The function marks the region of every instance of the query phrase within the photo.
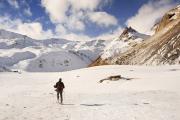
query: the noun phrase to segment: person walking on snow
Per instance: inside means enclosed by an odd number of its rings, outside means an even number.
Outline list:
[[[63,102],[63,97],[62,92],[63,94],[63,89],[65,88],[64,83],[63,83],[61,78],[59,78],[59,81],[54,85],[54,89],[55,88],[57,89],[55,90],[57,93],[57,99],[59,103],[59,94],[61,98],[61,105]]]

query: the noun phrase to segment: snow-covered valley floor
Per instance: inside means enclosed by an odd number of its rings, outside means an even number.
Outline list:
[[[145,67],[135,66],[101,66],[99,67],[95,67],[59,73],[32,73],[22,72],[21,74],[17,73],[0,73],[0,120],[180,120],[180,66]],[[56,95],[53,86],[57,81],[60,76],[62,78],[65,85],[64,98],[64,105],[61,105],[56,102]],[[117,81],[104,81],[103,83],[99,83],[100,80],[112,75],[121,75],[125,78],[133,78],[130,80],[121,79]]]

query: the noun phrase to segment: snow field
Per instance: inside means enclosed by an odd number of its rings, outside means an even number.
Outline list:
[[[157,67],[133,66],[102,66],[98,67],[95,67],[65,72],[51,73],[30,73],[22,72],[21,74],[15,73],[0,73],[0,119],[3,120],[52,120],[92,120],[96,119],[101,120],[117,120],[121,119],[126,120],[180,120],[180,90],[179,86],[180,82],[179,80],[180,76],[180,66],[161,66]],[[65,85],[64,98],[64,105],[61,105],[56,102],[56,95],[53,86],[60,76],[62,78]],[[100,83],[98,81],[112,75],[120,75],[127,78],[135,78],[131,80],[107,81]]]

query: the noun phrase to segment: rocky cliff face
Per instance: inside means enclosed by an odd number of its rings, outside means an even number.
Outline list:
[[[177,6],[177,7],[171,10],[165,14],[161,21],[157,24],[156,25],[156,33],[152,36],[146,40],[132,48],[122,53],[110,58],[104,59],[100,57],[94,62],[90,65],[92,66],[97,65],[115,64],[138,65],[156,65],[171,64],[169,65],[176,64],[180,64],[180,15],[180,6]]]

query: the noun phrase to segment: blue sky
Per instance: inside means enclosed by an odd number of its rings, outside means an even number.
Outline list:
[[[73,40],[77,40],[101,38],[110,38],[119,34],[125,26],[131,26],[140,32],[145,33],[150,33],[150,29],[155,22],[162,17],[165,12],[179,4],[179,0],[0,0],[0,28],[27,35],[33,38],[39,39],[52,38],[50,37],[64,38]]]

